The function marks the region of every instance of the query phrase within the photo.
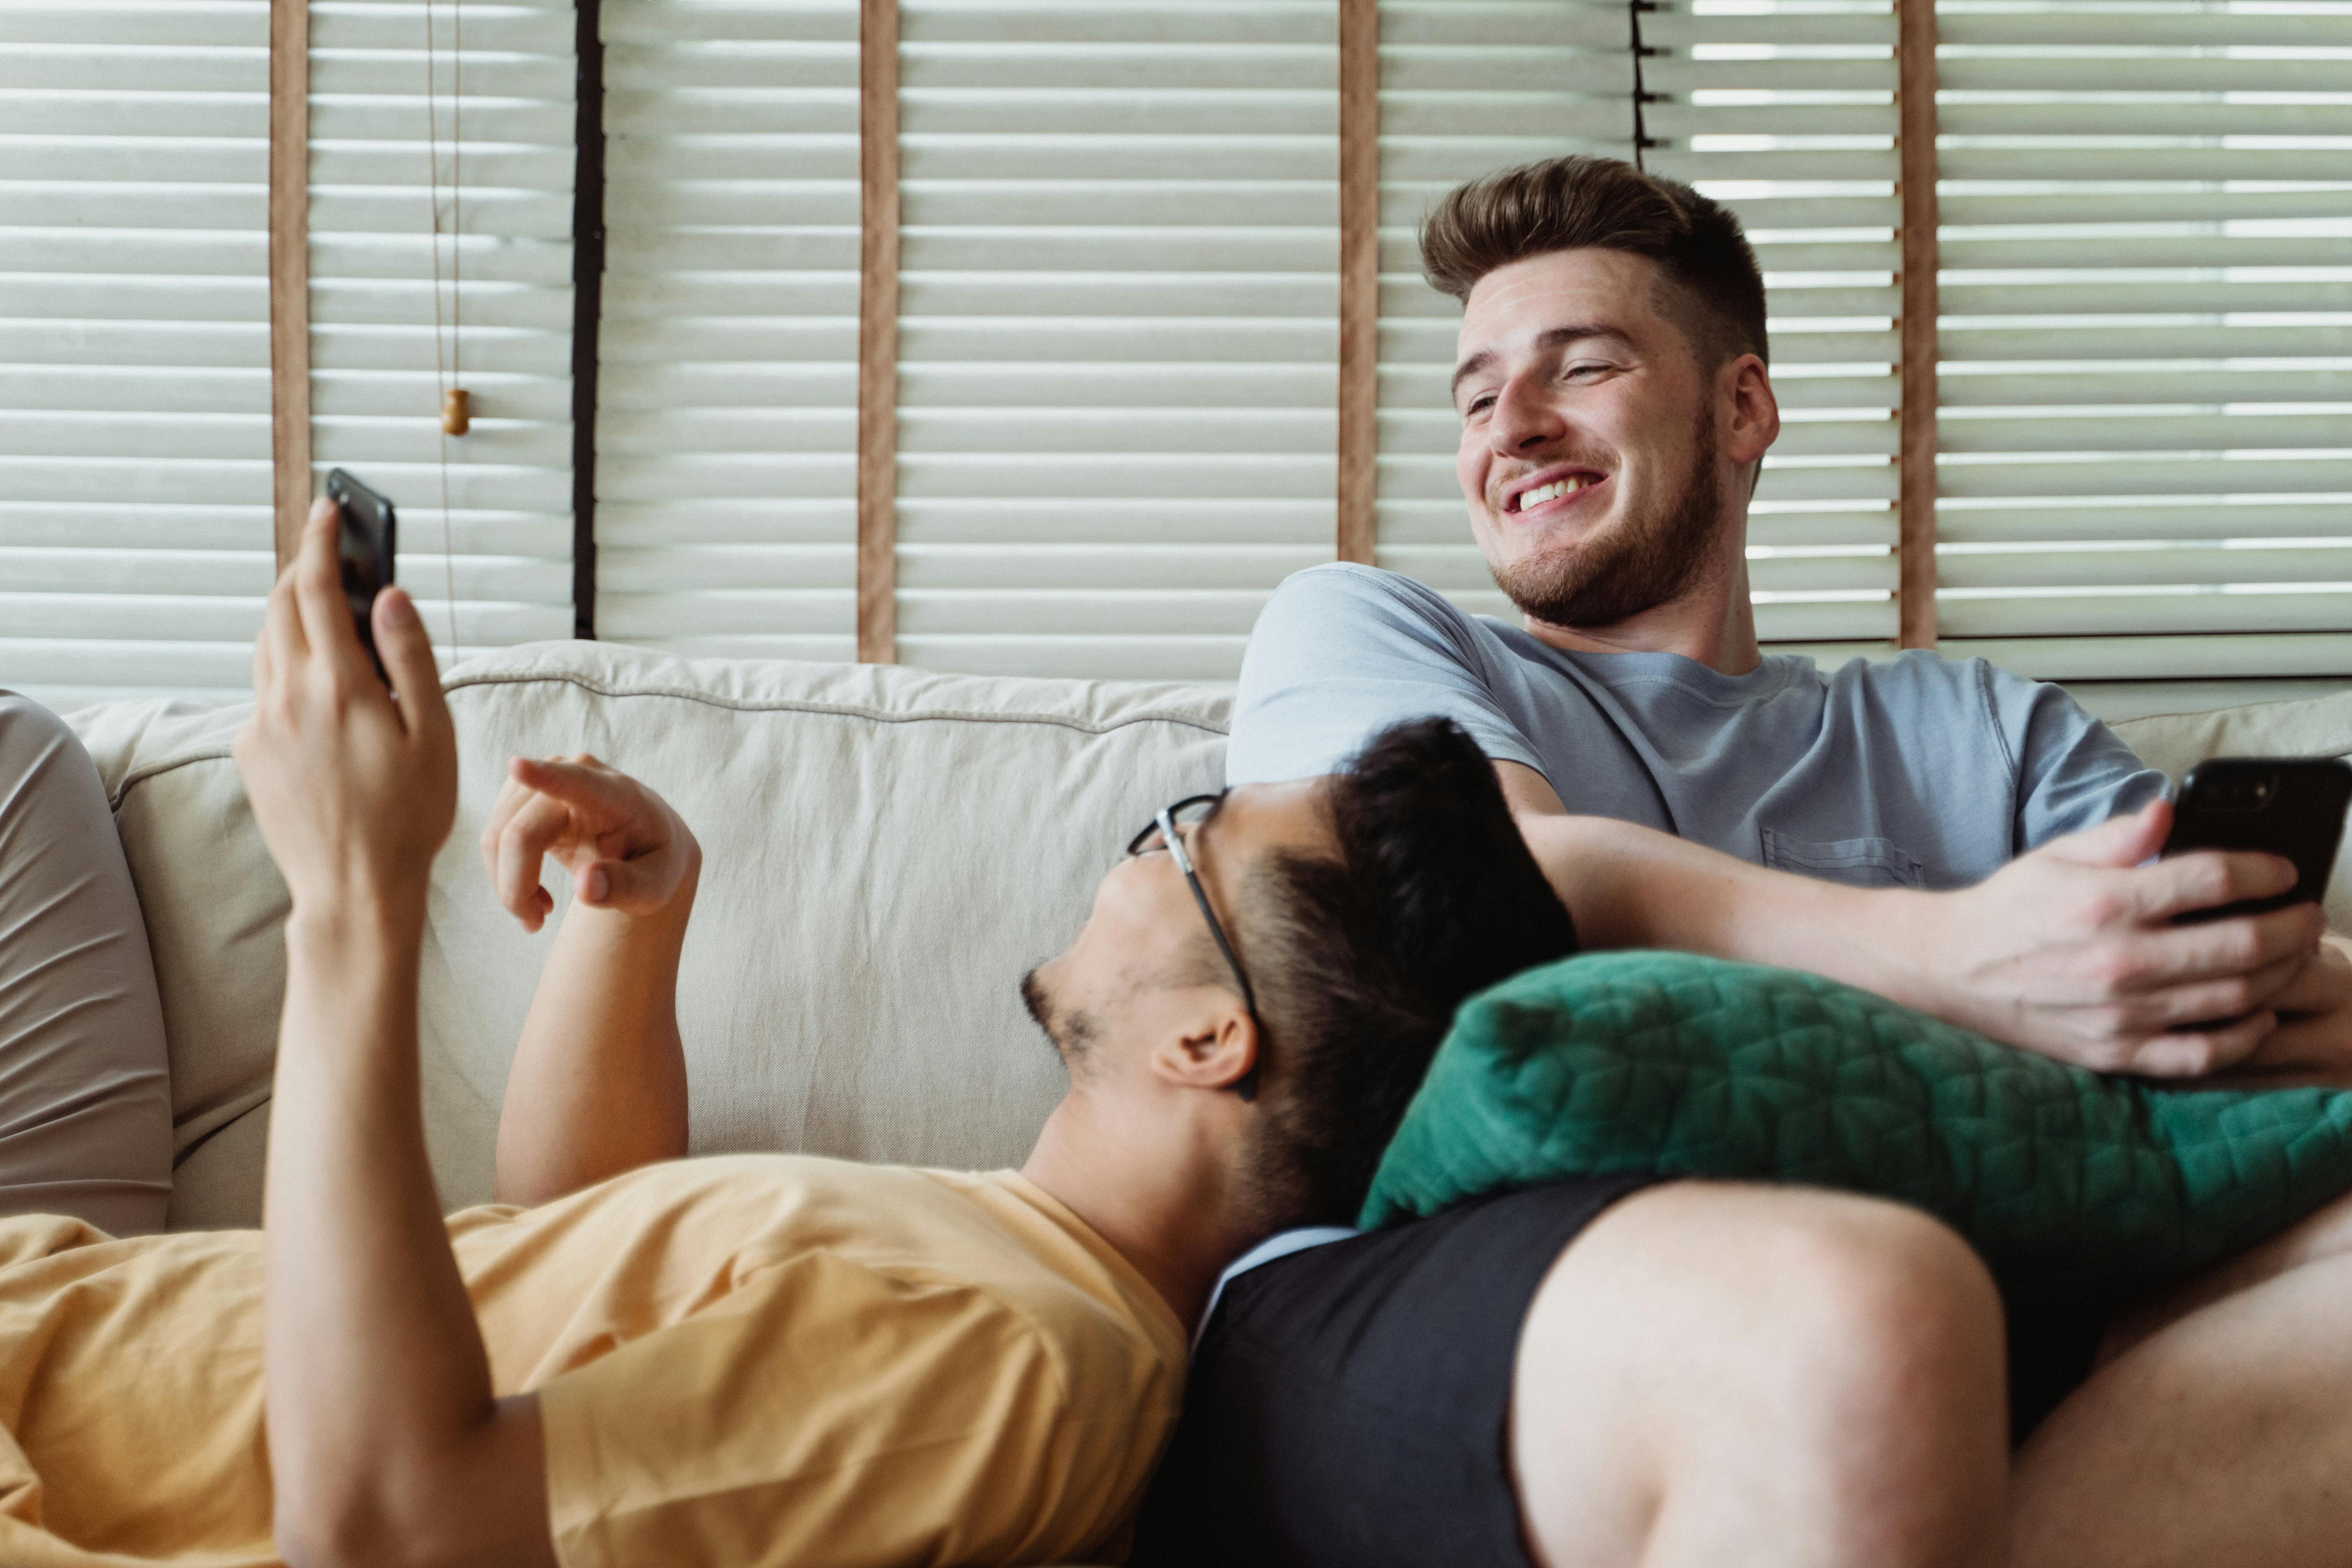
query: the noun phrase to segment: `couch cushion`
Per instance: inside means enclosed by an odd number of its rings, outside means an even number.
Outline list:
[[[445,1204],[454,1208],[488,1198],[497,1110],[513,1044],[556,924],[529,936],[495,905],[475,846],[509,755],[589,752],[642,778],[670,799],[703,842],[707,860],[679,982],[697,1151],[777,1149],[961,1167],[1017,1163],[1063,1087],[1060,1065],[1021,1008],[1015,986],[1025,967],[1060,949],[1085,916],[1096,880],[1153,808],[1221,782],[1226,698],[1223,688],[944,676],[884,667],[683,659],[606,644],[563,641],[507,650],[452,669],[446,682],[461,743],[459,820],[434,870],[420,1005],[428,1136]],[[109,784],[153,942],[172,1048],[180,1154],[175,1224],[257,1223],[261,1131],[283,974],[283,891],[254,826],[227,750],[246,710],[115,703],[73,716]]]
[[[2352,757],[2352,691],[2320,698],[2247,705],[2203,712],[2151,716],[2116,723],[2112,728],[2144,761],[2179,781],[2196,762],[2217,756]],[[2352,934],[2352,833],[2340,848],[2326,900],[2329,927],[2338,933]]]

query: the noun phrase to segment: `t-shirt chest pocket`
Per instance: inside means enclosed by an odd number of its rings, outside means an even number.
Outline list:
[[[1769,867],[1856,887],[1925,887],[1925,868],[1917,859],[1889,838],[1873,837],[1826,841],[1801,840],[1769,828],[1761,829],[1762,862]]]

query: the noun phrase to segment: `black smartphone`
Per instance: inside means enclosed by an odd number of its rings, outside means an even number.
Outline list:
[[[2175,806],[2174,823],[2162,854],[2168,856],[2200,849],[2255,850],[2294,861],[2299,874],[2295,887],[2284,894],[2195,911],[2178,917],[2179,923],[2200,922],[2322,900],[2345,826],[2347,804],[2352,804],[2352,764],[2334,759],[2284,758],[2217,758],[2196,763],[2183,780]]]
[[[341,583],[360,640],[381,678],[388,679],[373,642],[371,610],[379,590],[394,582],[397,517],[392,501],[339,468],[327,475],[326,495],[336,503],[340,518],[339,541]]]

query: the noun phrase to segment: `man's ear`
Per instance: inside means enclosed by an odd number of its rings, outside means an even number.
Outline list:
[[[1228,1005],[1223,1002],[1188,1018],[1183,1026],[1161,1037],[1151,1051],[1150,1065],[1153,1077],[1174,1087],[1216,1090],[1227,1089],[1248,1073],[1256,1061],[1259,1044],[1255,1023],[1236,998]]]
[[[1780,433],[1780,422],[1777,403],[1763,360],[1754,353],[1738,355],[1718,373],[1730,404],[1730,417],[1724,434],[1723,455],[1736,465],[1759,464]]]

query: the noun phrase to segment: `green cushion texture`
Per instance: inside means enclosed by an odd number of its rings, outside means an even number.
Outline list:
[[[1465,1002],[1379,1168],[1360,1220],[1368,1228],[1431,1214],[1483,1194],[1572,1175],[1624,1173],[1795,1183],[1875,1194],[1925,1208],[1969,1237],[2011,1295],[2123,1297],[2173,1282],[2278,1230],[2352,1185],[2352,1092],[2314,1089],[2250,1091],[2172,1089],[2064,1066],[1816,975],[1668,952],[1585,954],[1524,973]]]

